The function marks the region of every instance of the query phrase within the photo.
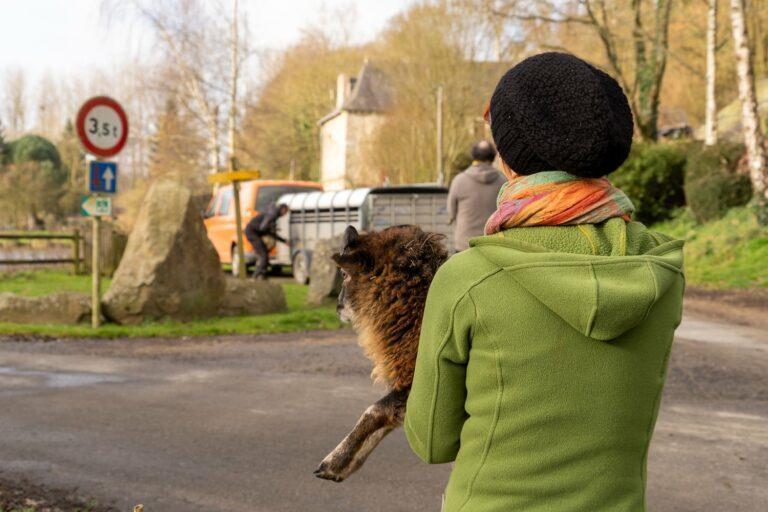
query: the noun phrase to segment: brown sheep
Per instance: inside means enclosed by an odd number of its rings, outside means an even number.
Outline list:
[[[360,344],[373,364],[372,378],[387,385],[389,392],[365,411],[349,434],[321,463],[314,474],[320,478],[341,482],[362,466],[368,456],[388,433],[402,425],[407,398],[412,383],[422,319],[429,286],[440,265],[449,257],[441,241],[444,236],[424,232],[418,226],[392,226],[382,231],[360,234],[351,225],[344,233],[344,251],[333,256],[342,273],[343,282],[337,308],[340,319],[353,324],[358,333]]]

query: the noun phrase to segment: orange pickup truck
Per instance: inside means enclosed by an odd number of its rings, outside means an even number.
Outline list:
[[[233,189],[231,185],[227,185],[218,187],[205,213],[205,225],[207,233],[217,252],[221,262],[231,264],[234,273],[237,273],[237,243]],[[240,183],[240,194],[243,224],[243,230],[248,221],[277,200],[282,194],[322,190],[322,185],[314,182],[283,180],[253,180]],[[253,264],[256,259],[251,246],[244,238],[246,266]],[[276,251],[273,247],[270,257]]]

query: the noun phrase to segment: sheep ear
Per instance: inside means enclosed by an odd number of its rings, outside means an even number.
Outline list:
[[[344,233],[344,244],[345,248],[348,247],[352,247],[357,244],[359,238],[359,234],[355,227],[350,225],[346,229]]]
[[[344,253],[334,253],[331,257],[333,261],[337,264],[338,267],[348,267],[355,264],[357,260],[357,258]]]

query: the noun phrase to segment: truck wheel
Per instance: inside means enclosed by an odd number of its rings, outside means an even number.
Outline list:
[[[310,256],[306,251],[299,251],[292,257],[292,271],[294,279],[300,284],[306,284],[309,282]]]

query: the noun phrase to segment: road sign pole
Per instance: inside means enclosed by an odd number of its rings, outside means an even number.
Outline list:
[[[78,137],[87,152],[95,156],[96,160],[91,166],[86,163],[86,174],[88,178],[88,192],[95,195],[86,196],[81,203],[82,215],[92,216],[92,291],[91,295],[92,327],[99,328],[101,315],[100,293],[101,289],[100,249],[101,215],[112,215],[112,205],[111,198],[98,195],[117,193],[118,168],[116,162],[105,162],[100,160],[116,156],[123,148],[127,142],[129,130],[128,118],[122,106],[114,99],[104,96],[98,96],[89,99],[79,108],[75,124]]]
[[[240,193],[240,182],[236,180],[232,182],[233,189],[234,203],[235,209],[236,231],[237,242],[238,268],[238,277],[243,280],[246,276],[245,253],[244,248],[242,219]]]
[[[101,311],[100,302],[101,276],[100,271],[100,232],[101,216],[94,216],[92,219],[92,270],[91,319],[92,328],[98,328],[100,324]]]

